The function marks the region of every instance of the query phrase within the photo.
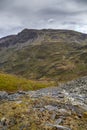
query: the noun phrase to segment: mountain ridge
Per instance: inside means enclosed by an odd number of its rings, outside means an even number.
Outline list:
[[[53,33],[64,33],[69,34],[67,33],[74,35],[78,34],[80,36],[82,36],[80,37],[84,40],[85,38],[87,41],[87,34],[86,34],[79,32],[71,30],[66,30],[58,29],[60,30],[54,29],[44,29],[40,30],[34,29],[25,29],[23,30],[16,35],[11,35],[1,38],[0,39],[0,47],[2,47],[6,46],[7,48],[10,44],[14,44],[13,45],[18,42],[21,43],[19,42],[23,43],[29,40],[30,39],[37,38],[38,36],[38,34],[39,36],[41,32],[42,36],[44,33],[50,33],[48,32]],[[22,36],[26,35],[25,36],[25,37]]]

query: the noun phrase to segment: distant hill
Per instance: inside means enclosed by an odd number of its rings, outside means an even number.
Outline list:
[[[12,74],[20,75],[27,78],[31,79],[40,80],[49,80],[62,81],[62,82],[74,79],[83,76],[87,75],[87,34],[85,34],[70,30],[58,30],[46,29],[40,30],[28,29],[24,29],[24,30],[16,35],[8,36],[0,39],[0,71],[3,71]]]

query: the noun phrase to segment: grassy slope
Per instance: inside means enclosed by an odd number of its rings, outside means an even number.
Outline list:
[[[4,70],[10,73],[15,73],[13,74],[21,75],[28,78],[35,79],[47,79],[63,81],[72,80],[73,78],[77,78],[80,76],[82,76],[87,75],[87,59],[86,57],[87,53],[87,49],[82,49],[80,50],[73,47],[69,44],[66,45],[66,43],[47,43],[45,44],[40,45],[36,46],[33,46],[27,47],[19,51],[17,51],[11,55],[10,55],[7,63],[5,64],[4,65]]]
[[[28,80],[24,78],[18,77],[14,75],[4,74],[6,73],[0,73],[0,92],[1,90],[9,92],[14,92],[20,90],[34,90],[47,87],[53,84],[49,83],[45,82],[46,83],[31,80]]]

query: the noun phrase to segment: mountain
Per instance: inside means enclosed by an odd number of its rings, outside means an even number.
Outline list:
[[[24,29],[24,30],[17,34],[18,35],[13,35],[5,37],[0,39],[0,71],[6,72],[12,74],[20,75],[27,78],[31,79],[40,80],[52,80],[58,82],[64,82],[70,80],[87,75],[87,34],[85,34],[70,30],[59,30],[45,29],[41,30],[29,29]]]
[[[87,130],[87,71],[87,34],[84,34],[70,30],[56,30],[48,29],[39,30],[29,29],[25,29],[16,35],[8,36],[0,39],[0,128],[2,129],[17,130],[21,129],[38,130],[60,130],[58,129],[65,130]]]

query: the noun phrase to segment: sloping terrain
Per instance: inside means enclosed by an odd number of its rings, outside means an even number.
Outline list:
[[[64,82],[70,80],[75,79],[79,77],[87,75],[87,35],[78,32],[67,30],[50,30],[52,29],[44,30],[33,30],[25,29],[17,35],[14,35],[3,38],[0,39],[0,70],[9,73],[23,76],[24,77],[31,79],[40,80],[54,80],[57,84],[60,82]]]
[[[0,95],[0,130],[46,130],[87,130],[87,76],[77,80],[69,82],[68,83],[55,88],[47,88],[35,91],[28,91],[26,92],[22,91],[18,93],[18,92],[14,94],[9,94],[5,92],[1,92]]]
[[[54,83],[45,82],[41,82],[32,80],[28,80],[24,78],[13,75],[8,74],[4,73],[0,73],[0,91],[5,91],[11,93],[13,93],[18,91],[22,91],[35,90],[48,87],[52,85]]]
[[[87,35],[78,32],[67,30],[30,30],[26,29],[16,35],[9,36],[0,39],[0,130],[87,130]],[[58,87],[51,87],[56,85]],[[32,78],[34,80],[28,80]],[[35,90],[33,91],[27,91],[29,90]],[[78,80],[71,80],[76,79]],[[69,81],[66,83],[64,82]]]

